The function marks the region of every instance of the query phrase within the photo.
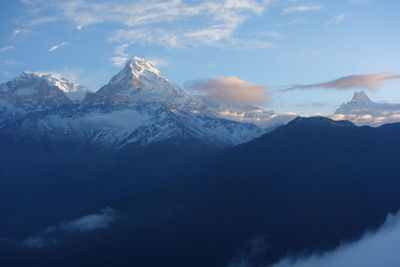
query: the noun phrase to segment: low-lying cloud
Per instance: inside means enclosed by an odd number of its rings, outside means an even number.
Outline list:
[[[210,98],[214,100],[226,103],[239,104],[262,104],[266,103],[269,98],[267,91],[266,93],[267,86],[261,85],[254,85],[246,81],[240,79],[236,77],[221,77],[217,78],[198,80],[192,81],[185,83],[185,87],[191,90],[194,90],[203,93]]]
[[[111,223],[115,220],[115,211],[111,208],[105,208],[97,213],[86,215],[79,218],[75,220],[63,223],[57,226],[47,228],[45,231],[47,233],[59,231],[73,231],[82,232],[91,231],[107,227]]]
[[[357,88],[364,89],[371,91],[375,91],[381,86],[388,81],[400,79],[400,75],[392,72],[384,72],[380,73],[361,75],[354,75],[342,77],[332,81],[321,83],[306,85],[294,85],[287,88],[283,89],[283,91],[299,90],[318,89],[330,89],[345,90]]]
[[[58,225],[49,227],[34,236],[26,238],[22,243],[27,247],[36,248],[41,248],[55,245],[59,243],[59,240],[54,236],[55,234],[70,233],[79,233],[88,232],[101,229],[107,228],[110,224],[114,222],[116,218],[116,211],[113,209],[108,207],[96,213],[85,215],[75,220],[64,222]]]
[[[355,113],[345,114],[337,113],[330,115],[324,115],[334,120],[346,120],[350,121],[359,126],[366,125],[374,126],[378,126],[389,123],[398,122],[400,121],[400,108],[399,110],[389,111],[384,111],[380,113],[375,112],[365,113]]]
[[[399,251],[400,245],[400,214],[395,216],[389,215],[385,223],[377,232],[365,234],[359,241],[352,244],[344,245],[330,252],[320,255],[315,255],[298,260],[286,259],[272,266],[274,267],[308,267],[312,266],[335,267],[353,267],[357,266],[368,267],[375,267],[379,266],[392,267],[398,267],[400,264],[400,255]]]
[[[352,243],[342,245],[332,251],[321,254],[316,254],[299,258],[286,258],[272,265],[266,265],[263,267],[375,267],[379,266],[390,267],[398,267],[400,264],[400,255],[399,251],[400,245],[400,212],[396,215],[388,215],[386,221],[380,229],[373,233],[366,233],[359,241]],[[261,266],[258,264],[253,264],[253,261],[258,259],[260,255],[267,251],[268,244],[261,243],[257,238],[245,246],[245,253],[241,252],[238,258],[236,258],[226,267],[246,267]]]

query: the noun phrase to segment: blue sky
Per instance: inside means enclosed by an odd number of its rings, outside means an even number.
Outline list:
[[[2,1],[0,12],[0,82],[4,82],[24,71],[50,71],[57,72],[94,90],[98,89],[110,79],[121,68],[121,64],[131,55],[151,59],[170,80],[182,87],[187,81],[223,77],[236,77],[249,83],[267,87],[268,101],[262,105],[277,112],[295,112],[299,114],[330,113],[341,103],[349,100],[355,90],[365,89],[373,100],[392,102],[400,102],[400,82],[396,75],[400,73],[400,2],[391,0],[245,0],[201,1],[165,0],[132,1],[50,0],[24,0],[20,1]],[[346,87],[325,86],[283,91],[279,90],[292,85],[322,84],[351,75],[367,75],[386,72],[390,78],[377,81],[368,76],[361,77],[364,82],[357,82]]]

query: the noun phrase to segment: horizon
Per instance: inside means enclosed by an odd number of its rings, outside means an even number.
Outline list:
[[[65,78],[85,86],[94,91],[106,84],[123,66],[130,57],[136,56],[148,59],[172,82],[182,89],[188,90],[186,84],[231,77],[244,84],[263,89],[262,99],[256,99],[253,104],[278,113],[295,113],[299,115],[332,114],[341,104],[349,101],[355,91],[364,90],[374,102],[400,103],[399,79],[400,59],[396,45],[400,41],[398,25],[399,3],[388,1],[365,0],[361,1],[347,0],[334,3],[320,0],[304,1],[277,0],[273,1],[155,1],[70,1],[66,3],[56,0],[23,0],[3,4],[2,13],[3,26],[0,44],[0,82],[5,82],[25,71],[58,73]],[[347,85],[334,83],[344,78]]]

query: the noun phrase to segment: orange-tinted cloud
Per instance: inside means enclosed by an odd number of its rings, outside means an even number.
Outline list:
[[[269,99],[269,95],[266,91],[267,86],[261,85],[254,85],[246,81],[240,79],[236,77],[220,77],[216,78],[192,81],[185,83],[185,87],[189,89],[194,90],[201,92],[205,94],[209,97],[217,101],[228,103],[239,104],[264,104]]]
[[[362,75],[354,75],[342,77],[338,79],[329,82],[307,85],[297,85],[291,86],[283,90],[285,91],[301,89],[322,89],[320,88],[344,90],[356,88],[360,88],[372,91],[374,91],[384,84],[386,82],[390,80],[400,79],[400,75],[390,72],[385,72],[381,73]]]

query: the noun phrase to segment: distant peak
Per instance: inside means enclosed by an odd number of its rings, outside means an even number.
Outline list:
[[[37,72],[23,71],[20,76],[16,77],[16,79],[21,78],[34,78],[39,79],[43,78],[44,79],[52,79],[63,80],[68,81],[60,75],[60,74],[52,72]]]
[[[370,99],[364,91],[358,91],[360,92],[355,92],[351,101],[351,102],[364,103],[368,103],[372,101]]]
[[[352,122],[345,120],[336,121],[326,117],[321,116],[305,117],[300,117],[300,116],[288,123],[288,125],[293,126],[299,125],[302,126],[355,126]]]
[[[91,92],[85,87],[76,82],[70,81],[64,78],[60,74],[53,72],[36,72],[24,71],[18,76],[13,79],[14,83],[24,82],[35,83],[39,81],[46,82],[49,86],[56,87],[64,93],[65,93],[67,97],[76,102],[81,101],[87,92]]]

